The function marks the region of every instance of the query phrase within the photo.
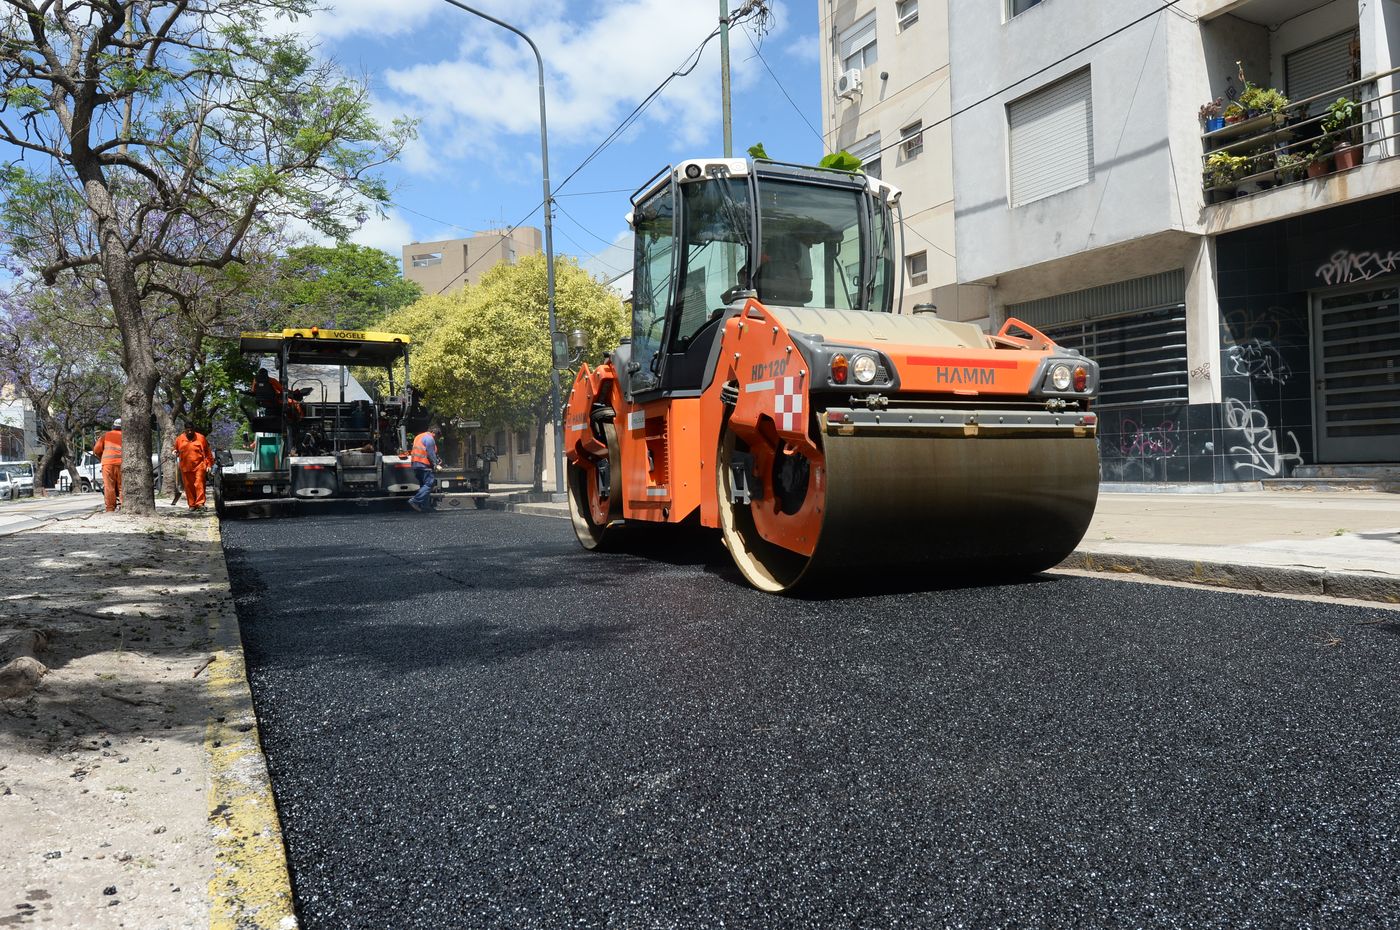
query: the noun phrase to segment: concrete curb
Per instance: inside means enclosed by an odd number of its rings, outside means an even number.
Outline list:
[[[209,540],[220,549],[210,568],[212,592],[221,604],[208,618],[208,627],[215,651],[206,675],[212,712],[203,741],[210,760],[209,817],[215,852],[215,873],[209,881],[210,930],[294,930],[298,927],[283,837],[256,720],[222,546],[218,519],[209,517]]]
[[[518,502],[506,500],[499,500],[487,499],[484,509],[566,519],[571,519],[568,509],[554,505],[540,503]]]
[[[1400,578],[1355,572],[1340,572],[1302,566],[1282,566],[1195,560],[1164,557],[1129,556],[1077,550],[1056,567],[1107,574],[1136,574],[1163,580],[1266,593],[1298,594],[1371,601],[1393,604],[1400,603]]]

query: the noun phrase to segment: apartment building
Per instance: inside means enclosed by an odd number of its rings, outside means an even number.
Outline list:
[[[11,383],[0,384],[0,460],[37,460],[42,453],[38,440],[36,415],[32,405],[27,398],[21,397]]]
[[[901,206],[905,227],[903,313],[920,303],[934,303],[942,317],[970,321],[986,321],[988,312],[984,289],[959,287],[954,232],[952,141],[948,16],[946,0],[819,0],[823,134],[827,151],[846,151],[862,159],[866,172],[902,188]]]
[[[1393,472],[1400,463],[1400,184],[1395,97],[1400,48],[1400,2],[1380,0],[948,0],[952,177],[957,281],[986,292],[992,324],[1016,316],[1096,358],[1103,367],[1100,446],[1105,481],[1228,483],[1333,474]],[[898,74],[897,60],[912,49],[880,45],[878,68]],[[941,38],[925,59],[939,61]]]
[[[443,293],[477,283],[485,272],[500,262],[513,263],[523,256],[543,252],[542,230],[532,227],[518,227],[514,229],[486,230],[468,238],[429,242],[416,242],[403,246],[402,253],[404,276],[420,285],[427,295]]]

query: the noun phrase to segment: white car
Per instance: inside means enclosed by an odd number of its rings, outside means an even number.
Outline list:
[[[91,451],[85,451],[77,468],[80,483],[79,490],[83,492],[98,491],[104,490],[100,461]],[[153,453],[151,459],[155,485],[155,490],[159,493],[163,484],[159,463],[159,456]],[[71,484],[69,473],[65,467],[60,473],[57,480],[56,487],[59,492],[67,492]]]
[[[0,471],[0,501],[16,499],[18,496],[16,483],[14,481],[6,471]]]
[[[33,463],[26,461],[0,461],[0,472],[5,472],[13,486],[11,492],[12,497],[26,496],[34,497],[34,481],[35,471]]]

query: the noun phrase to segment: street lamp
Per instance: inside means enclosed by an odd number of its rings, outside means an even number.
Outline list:
[[[489,21],[518,35],[529,45],[537,61],[540,116],[540,126],[544,205],[544,243],[547,265],[547,297],[548,325],[552,343],[557,329],[555,295],[554,261],[552,239],[552,198],[549,175],[545,90],[542,58],[536,44],[520,29],[456,0],[444,0],[451,5]],[[559,371],[560,359],[554,356],[551,360],[551,418],[554,428],[555,492],[561,499],[564,491],[563,462],[562,396]]]

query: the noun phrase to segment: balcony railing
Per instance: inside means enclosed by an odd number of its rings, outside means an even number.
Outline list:
[[[1394,102],[1400,87],[1377,93],[1382,81],[1400,73],[1399,67],[1295,102],[1277,111],[1250,114],[1239,121],[1203,134],[1203,186],[1208,202],[1216,202],[1310,179],[1395,155],[1397,133],[1392,131],[1396,114]],[[1349,126],[1328,131],[1329,106],[1342,97],[1356,102],[1359,118]]]

